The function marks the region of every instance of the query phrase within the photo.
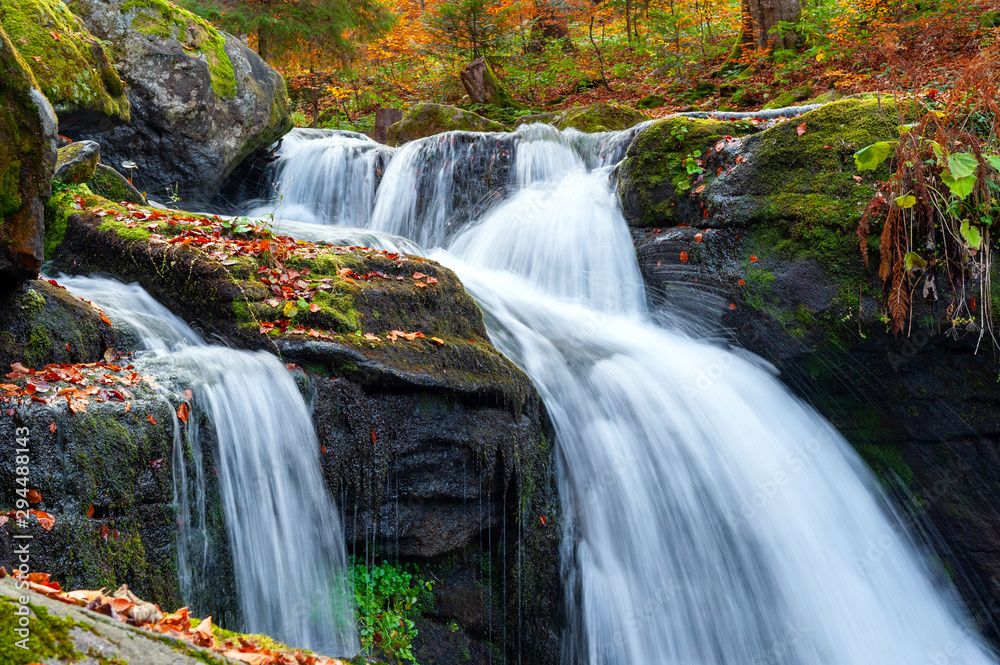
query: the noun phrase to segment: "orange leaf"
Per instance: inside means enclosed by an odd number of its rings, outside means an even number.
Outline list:
[[[56,433],[57,429],[58,429],[56,424],[55,422],[51,422],[49,426],[49,429],[51,433]]]
[[[438,337],[431,337],[430,339],[435,342],[440,346],[442,346],[445,344],[444,340]]]
[[[179,407],[177,413],[178,418],[183,422],[187,424],[189,412],[189,408],[186,403],[182,403]]]
[[[110,602],[112,608],[116,613],[121,614],[127,613],[136,604],[127,598],[113,598]]]
[[[274,662],[274,657],[270,655],[266,655],[261,653],[251,653],[234,650],[224,651],[222,655],[229,658],[252,665],[269,665]]]
[[[55,517],[45,511],[32,510],[31,512],[37,519],[44,530],[51,531],[55,524]]]
[[[729,307],[730,307],[731,310],[735,310],[736,308],[736,307],[735,303],[730,303]]]
[[[681,261],[685,263],[688,262],[689,254],[685,251],[681,251],[679,257]]]
[[[756,255],[752,255],[749,260],[753,263],[757,263],[758,261],[758,259]]]
[[[93,504],[90,504],[87,511],[86,516],[89,518],[93,518],[94,513],[95,509]]]
[[[415,280],[423,279],[424,278],[428,276],[423,273],[419,272],[415,272],[412,277]]]
[[[702,242],[703,238],[703,234],[699,232],[700,233],[695,234],[694,238],[695,242]]]
[[[806,132],[806,123],[802,123],[802,124],[798,126],[796,131],[797,131],[798,136],[803,136]]]
[[[313,313],[319,312],[321,308],[318,304],[314,303],[313,303],[309,305],[309,310],[312,314]]]
[[[415,282],[415,286],[422,288],[425,288],[429,285],[423,282]]]
[[[32,489],[28,491],[27,496],[29,503],[34,504],[39,503],[42,499],[40,492],[36,489]]]
[[[103,321],[101,322],[103,322],[108,325],[113,325],[110,319],[104,315],[103,314],[98,317]]]
[[[158,424],[157,423],[156,419],[150,414],[147,414],[147,417],[149,421],[150,422],[154,425]]]
[[[189,400],[193,399],[193,393],[190,389],[186,389],[183,394],[185,400]]]
[[[742,286],[745,284],[745,280],[741,279],[738,279],[737,284],[738,282],[738,285]]]
[[[102,525],[101,528],[101,538],[106,541],[108,537],[109,531],[106,525]]]

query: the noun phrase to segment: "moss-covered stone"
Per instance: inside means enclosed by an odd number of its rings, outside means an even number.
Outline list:
[[[715,95],[717,90],[716,86],[714,83],[707,81],[703,81],[694,86],[692,93],[693,98],[697,100],[707,98]]]
[[[0,215],[0,290],[10,287],[18,281],[36,276],[42,260],[43,207],[51,192],[51,177],[55,164],[56,119],[48,102],[39,90],[36,80],[5,32],[0,27]]]
[[[145,197],[131,183],[128,179],[116,170],[103,164],[97,164],[93,177],[86,184],[93,193],[108,200],[119,203],[123,202],[144,205],[148,205]]]
[[[788,107],[808,100],[814,95],[812,86],[805,85],[800,87],[789,90],[780,94],[762,108],[767,109],[775,109]]]
[[[94,176],[100,157],[100,148],[97,143],[90,141],[80,141],[59,149],[56,168],[52,178],[67,185],[87,183]]]
[[[572,128],[588,133],[615,131],[625,130],[649,119],[647,115],[639,111],[620,105],[612,103],[599,102],[583,107],[575,107],[561,111],[528,115],[522,117],[518,120],[518,124],[530,124],[536,122],[551,124],[561,130]]]
[[[51,616],[46,607],[31,603],[25,604],[26,614],[18,614],[21,604],[13,597],[0,597],[0,629],[6,637],[0,644],[0,660],[7,665],[26,665],[43,661],[56,661],[69,662],[81,658],[82,654],[75,649],[68,632],[76,625],[73,620]],[[14,630],[18,628],[27,629],[23,648],[19,645],[20,637]],[[25,616],[25,622],[19,621]]]
[[[627,219],[636,226],[664,226],[680,222],[694,178],[683,162],[689,157],[700,159],[714,143],[727,135],[740,136],[754,131],[754,125],[744,121],[731,122],[680,117],[670,117],[655,122],[632,142],[619,171],[619,192]]]
[[[389,145],[397,146],[407,142],[448,131],[499,132],[505,131],[505,127],[501,124],[470,111],[465,110],[452,106],[422,102],[409,107],[401,121],[392,125],[388,129],[387,140]]]
[[[96,39],[61,0],[1,0],[0,5],[0,19],[4,28],[31,68],[43,92],[52,104],[59,118],[61,128],[66,132],[85,126],[102,126],[104,130],[129,121],[130,108],[123,85],[100,41]]]
[[[660,107],[665,104],[665,100],[663,96],[658,94],[651,94],[641,99],[635,104],[636,108],[646,110]]]

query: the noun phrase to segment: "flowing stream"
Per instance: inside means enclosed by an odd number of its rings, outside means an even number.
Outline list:
[[[408,144],[394,152],[342,134],[295,132],[282,150],[276,185],[284,194],[278,216],[294,215],[292,204],[311,213],[302,222],[337,221],[410,237],[433,258],[454,269],[482,307],[494,344],[530,375],[544,399],[556,429],[564,519],[563,572],[570,617],[563,650],[566,665],[742,665],[772,663],[804,665],[974,665],[998,662],[972,629],[952,588],[928,565],[929,552],[906,533],[875,479],[840,435],[815,412],[791,395],[762,360],[697,340],[677,325],[669,328],[652,324],[629,232],[617,205],[612,170],[634,133],[587,136],[535,126],[507,135],[444,134]],[[379,150],[380,183],[371,178],[374,150]]]
[[[251,353],[208,344],[183,321],[160,305],[143,288],[103,278],[58,276],[60,283],[73,293],[103,308],[109,316],[134,331],[145,351],[136,362],[144,374],[152,374],[178,392],[191,388],[195,406],[207,412],[218,441],[217,472],[245,631],[271,635],[288,644],[335,656],[354,656],[359,650],[353,615],[353,601],[346,576],[346,554],[338,513],[326,490],[319,462],[319,446],[308,407],[286,367],[274,356],[265,352]],[[182,439],[176,437],[174,455],[175,493],[180,525],[178,570],[187,599],[208,541],[194,533],[204,522],[203,492],[195,492],[197,506],[190,506]],[[195,448],[196,470],[201,475],[201,450]]]

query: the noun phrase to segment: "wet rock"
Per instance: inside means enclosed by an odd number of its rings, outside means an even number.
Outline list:
[[[64,290],[41,280],[36,280],[25,283],[0,297],[0,373],[6,373],[13,362],[21,362],[30,367],[40,367],[54,363],[95,362],[102,359],[108,347],[127,352],[125,340],[121,339],[115,329],[103,322],[95,309]]]
[[[92,128],[96,131],[105,131],[130,120],[129,105],[124,86],[103,45],[71,11],[67,4],[59,0],[3,0],[0,4],[3,27],[17,47],[34,74],[42,91],[54,107],[62,133],[78,132],[85,128]]]
[[[518,125],[539,122],[553,125],[561,130],[571,128],[588,133],[616,131],[625,130],[649,119],[644,113],[618,104],[598,102],[584,107],[575,107],[560,111],[522,116],[518,121]]]
[[[43,260],[44,206],[51,193],[51,178],[56,159],[57,125],[52,108],[39,90],[37,82],[4,31],[0,29],[0,114],[0,233],[0,291],[11,288],[19,282],[36,276]]]
[[[504,125],[469,111],[453,106],[421,102],[410,107],[405,113],[402,120],[390,126],[387,131],[387,144],[393,146],[398,146],[410,141],[450,131],[485,132],[500,132],[505,131]]]
[[[163,0],[136,3],[123,0],[74,0],[72,7],[95,36],[112,44],[111,56],[126,82],[132,117],[130,123],[101,134],[96,127],[81,127],[67,134],[74,139],[89,138],[101,143],[104,164],[118,169],[126,160],[137,164],[133,180],[137,188],[166,198],[172,193],[184,199],[208,199],[242,160],[259,150],[265,149],[292,128],[287,92],[282,77],[242,42],[215,29],[202,19]]]
[[[52,178],[65,184],[78,184],[85,183],[93,178],[100,158],[100,146],[95,141],[80,141],[59,149],[56,167]]]

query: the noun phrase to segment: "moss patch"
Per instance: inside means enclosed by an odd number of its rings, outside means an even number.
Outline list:
[[[128,122],[130,117],[129,106],[122,83],[100,41],[95,38],[61,0],[0,0],[3,27],[30,66],[44,93],[60,116],[61,124],[68,117],[75,115],[86,117],[103,116],[118,124]]]
[[[622,131],[651,118],[642,112],[618,104],[599,102],[587,106],[571,108],[563,111],[523,116],[517,124],[529,124],[535,122],[551,124],[561,130],[572,128],[588,133],[615,131]]]
[[[407,142],[449,131],[496,132],[505,131],[505,127],[501,124],[470,111],[453,106],[422,102],[411,106],[404,115],[401,121],[390,126],[388,130],[388,144],[397,146]]]
[[[27,639],[28,650],[17,647],[16,642],[19,638],[13,630],[19,626],[19,616],[14,613],[20,605],[15,599],[8,597],[0,597],[0,630],[5,637],[0,643],[0,660],[7,665],[26,665],[52,659],[67,662],[77,660],[83,656],[75,648],[68,631],[77,624],[71,619],[52,616],[45,607],[30,603],[27,606],[30,611],[27,627],[30,633]]]

